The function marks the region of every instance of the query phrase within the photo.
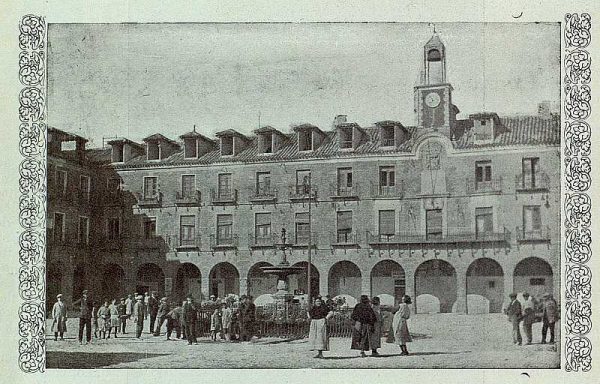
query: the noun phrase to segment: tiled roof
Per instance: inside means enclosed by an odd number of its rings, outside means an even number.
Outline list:
[[[352,150],[340,149],[336,130],[324,132],[325,138],[320,146],[312,151],[298,151],[298,142],[296,133],[283,134],[287,139],[282,147],[272,155],[258,154],[258,140],[256,136],[248,137],[249,143],[246,148],[234,156],[221,157],[218,148],[196,159],[184,159],[184,155],[182,150],[175,153],[168,158],[160,161],[148,162],[145,156],[138,156],[119,166],[119,168],[149,167],[167,165],[181,165],[223,163],[231,163],[240,162],[245,163],[274,161],[273,162],[307,159],[321,159],[378,156],[386,154],[411,152],[418,139],[432,131],[428,129],[419,129],[415,127],[404,127],[410,138],[396,147],[380,147],[380,128],[376,127],[363,128],[365,136],[361,143]],[[458,140],[451,142],[456,150],[465,150],[490,147],[499,147],[535,145],[555,145],[560,143],[560,120],[558,116],[547,119],[538,117],[521,116],[517,117],[503,117],[499,119],[501,133],[491,142],[484,144],[475,143],[470,129],[473,125],[471,120],[462,120],[458,121],[453,131]]]
[[[174,141],[170,139],[159,133],[155,133],[155,134],[149,136],[143,139],[144,142],[159,141],[165,141],[174,145],[176,145],[178,146],[177,142]]]

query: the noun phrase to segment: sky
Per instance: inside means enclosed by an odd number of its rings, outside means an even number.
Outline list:
[[[89,147],[101,147],[104,137],[125,137],[137,141],[158,131],[173,140],[194,128],[210,137],[220,130],[233,129],[249,135],[260,126],[270,125],[286,133],[293,124],[311,123],[329,131],[335,115],[348,114],[348,120],[367,127],[380,120],[397,120],[408,126],[415,124],[413,87],[418,84],[423,58],[423,46],[433,34],[433,26],[427,23],[267,23],[261,24],[50,24],[48,39],[48,121],[51,126],[89,138]],[[547,100],[557,104],[560,100],[560,27],[558,23],[436,23],[435,27],[446,48],[447,80],[454,88],[453,101],[461,111],[459,118],[481,111],[496,112],[501,115],[537,114],[537,103]]]

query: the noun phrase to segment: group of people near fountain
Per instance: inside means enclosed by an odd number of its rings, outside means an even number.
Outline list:
[[[379,297],[375,296],[371,299],[366,295],[362,295],[359,302],[354,308],[350,318],[353,323],[351,343],[351,349],[360,351],[360,357],[367,357],[365,351],[371,351],[371,356],[380,356],[377,350],[381,347],[381,341],[384,331],[384,321]],[[333,309],[318,296],[309,312],[310,321],[309,340],[310,349],[317,352],[316,358],[323,358],[323,351],[329,351],[328,320],[334,316]],[[409,295],[404,295],[398,308],[396,309],[386,342],[399,344],[401,351],[401,355],[409,355],[406,344],[412,341],[406,321],[410,318],[410,305],[412,301]]]

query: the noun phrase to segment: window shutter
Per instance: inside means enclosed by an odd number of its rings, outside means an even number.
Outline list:
[[[180,218],[181,226],[195,226],[195,216],[193,215],[186,216],[188,215],[184,216],[181,216]]]
[[[352,212],[350,211],[343,211],[337,213],[337,229],[340,230],[352,230]]]
[[[380,234],[395,234],[395,210],[384,210],[379,212],[379,230]]]
[[[307,223],[309,222],[309,218],[308,213],[296,213],[296,222],[299,223]]]
[[[256,225],[256,226],[269,225],[271,224],[271,214],[269,213],[257,213],[255,217]]]
[[[232,215],[218,215],[217,218],[217,225],[219,226],[232,225]]]

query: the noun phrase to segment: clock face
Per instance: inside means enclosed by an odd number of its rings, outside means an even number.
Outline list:
[[[435,108],[439,105],[441,100],[439,94],[435,92],[430,92],[430,93],[426,95],[425,100],[426,105],[431,108]]]

